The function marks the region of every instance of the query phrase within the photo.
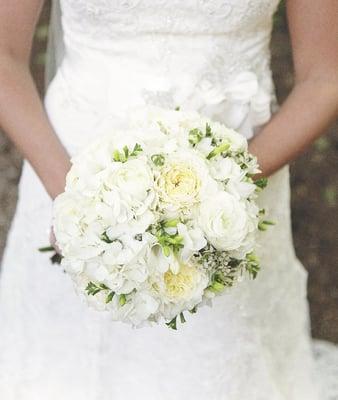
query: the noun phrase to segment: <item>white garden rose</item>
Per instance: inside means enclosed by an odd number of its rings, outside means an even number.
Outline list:
[[[205,197],[207,193],[211,193],[215,191],[217,186],[215,181],[212,180],[209,174],[206,163],[202,158],[190,151],[182,151],[167,157],[164,165],[159,171],[156,181],[156,187],[159,197],[160,207],[164,209],[170,215],[179,211],[186,212],[190,212],[194,206],[199,204],[201,200]]]
[[[225,192],[219,192],[217,196],[211,197],[206,201],[201,204],[198,217],[198,224],[204,232],[208,241],[217,249],[227,251],[236,249],[240,247],[245,239],[250,229],[250,222],[246,210],[245,205],[237,200],[234,196]]]

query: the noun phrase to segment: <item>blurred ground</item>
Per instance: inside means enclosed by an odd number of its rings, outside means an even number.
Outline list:
[[[309,151],[291,165],[293,194],[292,203],[294,238],[297,254],[309,272],[309,297],[311,308],[311,317],[314,336],[338,342],[338,218],[338,123],[329,130],[327,135],[316,141]],[[0,135],[0,255],[4,246],[6,235],[15,207],[17,192],[17,187],[21,162],[17,153],[4,137]],[[278,97],[281,103],[292,87],[292,67],[290,50],[283,5],[275,19],[275,28],[272,44],[273,57],[272,62]],[[48,9],[48,3],[42,14],[40,25],[37,31],[32,60],[32,69],[41,93],[43,89],[43,70],[45,58],[45,44],[47,33]]]

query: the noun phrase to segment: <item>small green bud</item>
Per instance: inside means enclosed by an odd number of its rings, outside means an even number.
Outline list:
[[[259,259],[254,253],[250,253],[246,255],[246,259],[250,262],[254,262],[259,263]]]
[[[106,299],[106,304],[110,303],[112,301],[115,294],[115,292],[111,291],[108,295]]]
[[[225,285],[217,281],[214,281],[210,287],[208,288],[215,293],[220,293],[224,290],[225,286]]]
[[[165,157],[161,154],[155,154],[151,156],[151,159],[154,164],[154,165],[159,166],[163,166],[165,163]]]
[[[210,125],[207,123],[206,122],[206,126],[205,135],[207,137],[212,137],[212,133]]]
[[[172,220],[168,220],[164,222],[163,226],[166,228],[170,228],[177,227],[177,226],[180,221],[179,219],[170,219]]]
[[[113,160],[117,162],[120,162],[121,160],[120,156],[120,152],[118,150],[114,150],[113,155]]]
[[[214,157],[219,155],[228,150],[229,150],[230,146],[230,144],[226,142],[224,143],[222,143],[216,147],[208,154],[206,158],[209,160]]]
[[[163,254],[167,257],[171,256],[170,255],[170,247],[166,245],[164,245],[163,247],[162,245]]]
[[[126,301],[126,296],[125,294],[121,294],[119,297],[119,303],[121,307],[125,305],[127,300]]]
[[[192,129],[189,133],[188,139],[190,144],[195,145],[201,141],[204,135],[203,134],[198,128],[194,128],[196,129]]]

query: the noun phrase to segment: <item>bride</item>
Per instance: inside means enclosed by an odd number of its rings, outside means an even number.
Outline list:
[[[136,400],[338,400],[338,350],[329,343],[316,343],[317,362],[313,356],[313,344],[310,339],[306,293],[306,272],[294,254],[290,224],[288,161],[293,159],[321,134],[337,115],[338,101],[338,4],[336,0],[288,0],[287,6],[294,60],[296,83],[286,102],[277,110],[269,62],[269,46],[273,15],[280,1],[273,0],[61,0],[62,28],[53,55],[57,62],[56,74],[49,86],[44,105],[39,100],[28,66],[32,38],[43,0],[0,0],[0,124],[28,161],[24,166],[19,192],[19,202],[3,259],[0,298],[0,393],[3,400],[80,400]],[[51,219],[51,200],[63,191],[66,174],[70,167],[69,158],[107,125],[124,126],[128,120],[128,110],[146,104],[153,104],[168,108],[192,109],[237,129],[250,140],[250,150],[258,157],[264,176],[270,176],[270,184],[259,200],[278,224],[264,235],[260,253],[263,269],[256,281],[245,282],[217,300],[212,308],[204,308],[176,333],[160,326],[135,330],[111,321],[81,304],[69,280],[58,267],[52,266],[36,249],[45,243]]]

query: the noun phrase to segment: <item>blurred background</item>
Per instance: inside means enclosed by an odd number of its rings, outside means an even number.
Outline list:
[[[322,137],[315,142],[308,152],[291,165],[292,183],[292,205],[294,238],[296,251],[309,273],[309,295],[313,335],[318,338],[327,339],[338,343],[338,121],[334,126]],[[20,157],[1,132],[0,135],[0,258],[4,248],[6,237],[15,208],[17,196],[17,186],[20,174],[21,162]],[[293,84],[293,79],[291,53],[285,15],[285,7],[282,3],[275,17],[275,26],[272,43],[272,63],[278,98],[281,103],[288,94]],[[32,70],[41,95],[44,89],[43,79],[46,56],[46,42],[48,34],[48,22],[50,5],[47,1],[41,16],[35,39],[32,57]]]

